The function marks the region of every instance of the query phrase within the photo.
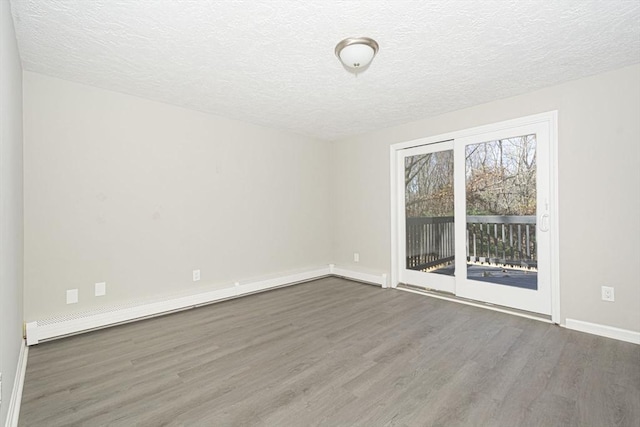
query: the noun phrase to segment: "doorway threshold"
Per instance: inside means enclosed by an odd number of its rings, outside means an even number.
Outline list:
[[[429,297],[441,299],[491,310],[523,317],[548,323],[553,323],[551,316],[542,314],[489,303],[460,297],[456,296],[455,294],[403,283],[399,283],[395,289],[427,296]]]

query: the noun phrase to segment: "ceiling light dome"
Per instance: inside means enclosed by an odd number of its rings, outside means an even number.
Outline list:
[[[366,37],[361,37],[357,38],[348,38],[341,41],[335,46],[335,53],[345,67],[352,72],[357,73],[366,69],[373,59],[379,49],[378,43],[373,39]]]

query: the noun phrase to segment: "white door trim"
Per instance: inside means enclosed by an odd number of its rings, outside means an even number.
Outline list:
[[[558,164],[557,151],[558,145],[557,110],[543,113],[448,133],[390,145],[390,182],[391,256],[391,287],[397,287],[400,275],[400,262],[399,257],[401,252],[399,246],[400,236],[398,208],[400,194],[398,194],[398,156],[400,151],[406,149],[422,145],[432,144],[448,140],[455,139],[538,123],[547,123],[550,130],[549,141],[549,163],[551,168],[550,185],[550,204],[549,211],[550,215],[551,265],[551,290],[552,322],[559,324],[561,314],[559,272],[559,244],[558,209]]]

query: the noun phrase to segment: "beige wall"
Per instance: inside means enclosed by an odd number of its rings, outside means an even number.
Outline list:
[[[22,71],[11,14],[9,2],[0,0],[0,371],[2,375],[2,389],[0,413],[0,425],[4,425],[7,414],[22,342],[23,297],[23,164],[22,150],[23,144],[22,121]]]
[[[558,148],[561,317],[597,323],[640,332],[640,215],[640,65],[567,83],[542,90],[335,142],[332,150],[333,238],[333,263],[352,264],[353,252],[360,252],[360,262],[356,267],[381,272],[390,272],[389,144],[397,143],[553,110],[559,110],[559,144]],[[600,289],[602,285],[614,286],[616,299],[614,303],[601,301]]]
[[[636,271],[640,261],[640,120],[640,66],[635,66],[329,144],[301,137],[31,73],[25,73],[25,318],[32,320],[104,304],[195,291],[202,287],[321,265],[328,261],[366,271],[390,273],[389,180],[389,144],[553,110],[559,110],[559,176],[561,317],[640,331],[640,286]],[[615,286],[616,303],[607,303],[600,300],[600,285]],[[65,289],[79,288],[80,304],[65,305]],[[105,298],[92,297],[94,282],[107,281],[108,293]],[[202,282],[191,282],[191,269],[202,269]],[[360,264],[352,264],[353,252],[360,252]]]
[[[272,130],[25,71],[24,78],[25,162],[25,315],[27,322],[105,304],[194,292],[247,279],[326,265],[330,258],[329,179],[327,173],[330,144],[305,137]],[[79,288],[80,303],[66,306],[65,290]],[[107,297],[93,297],[93,283],[107,281]],[[202,281],[192,282],[192,269],[201,269]]]

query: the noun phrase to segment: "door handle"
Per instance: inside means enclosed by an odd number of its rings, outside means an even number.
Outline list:
[[[548,232],[549,230],[549,214],[546,213],[542,215],[539,222],[539,227],[540,231],[544,232]]]

